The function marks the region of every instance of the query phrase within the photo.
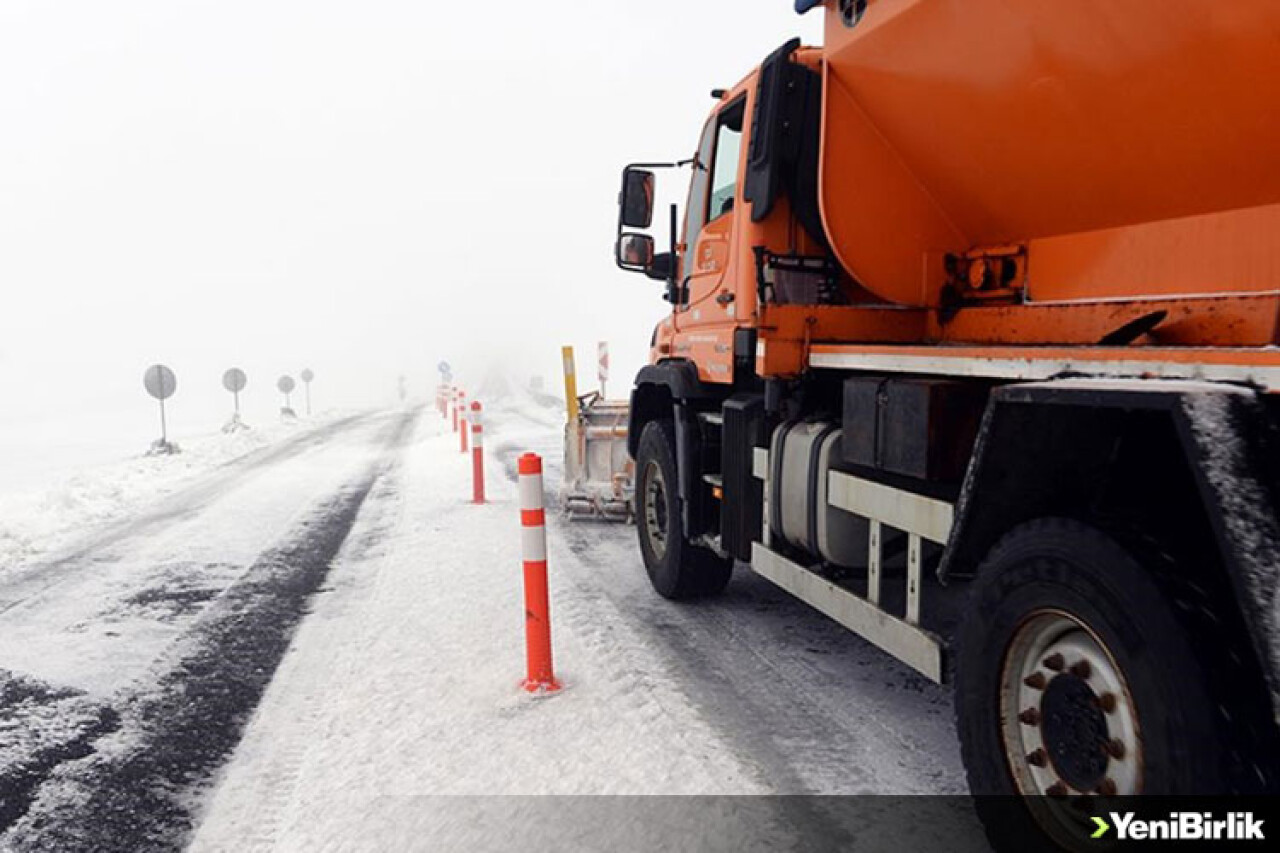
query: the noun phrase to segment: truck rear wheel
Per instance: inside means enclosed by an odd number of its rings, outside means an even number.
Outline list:
[[[1000,541],[981,566],[956,646],[955,711],[965,766],[978,809],[996,849],[1021,849],[1045,833],[1064,846],[1077,847],[1094,829],[1084,797],[1135,794],[1208,794],[1236,792],[1252,768],[1230,730],[1242,720],[1258,718],[1257,692],[1220,675],[1230,669],[1224,636],[1201,636],[1207,600],[1183,601],[1176,587],[1102,531],[1072,520],[1044,519],[1019,526]],[[981,795],[1020,795],[1028,799],[985,798]]]
[[[674,428],[670,420],[650,421],[642,431],[637,453],[637,477],[635,493],[637,529],[644,563],[654,589],[665,598],[680,599],[716,594],[725,589],[732,571],[732,562],[688,541],[683,528],[678,494]]]

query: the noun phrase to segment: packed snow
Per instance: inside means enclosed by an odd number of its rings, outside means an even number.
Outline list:
[[[880,722],[862,720],[860,765],[778,778],[692,700],[663,647],[626,612],[632,599],[605,594],[602,586],[623,586],[645,609],[656,604],[635,558],[619,563],[610,558],[633,549],[632,527],[587,523],[586,545],[599,547],[597,560],[553,513],[549,556],[556,669],[565,689],[554,695],[529,696],[517,687],[523,672],[523,631],[518,517],[512,468],[517,452],[536,449],[558,465],[560,416],[544,402],[518,395],[488,412],[489,505],[470,504],[470,464],[447,425],[430,412],[381,502],[365,514],[335,567],[327,591],[301,629],[210,802],[192,849],[505,849],[513,834],[567,849],[635,849],[638,838],[675,850],[707,831],[739,827],[711,845],[717,849],[783,849],[796,839],[794,819],[734,820],[748,806],[730,795],[955,791],[963,789],[948,724],[915,726],[934,733],[922,744]],[[701,801],[702,815],[629,803],[562,805],[558,815],[520,795],[695,794],[727,798]],[[761,673],[748,654],[740,688],[754,695],[776,690],[781,704],[808,702],[777,683],[752,683]],[[794,744],[798,758],[824,750],[844,761],[849,745],[823,743],[848,731],[809,731],[810,744]],[[892,753],[927,745],[915,771]],[[863,830],[863,835],[903,831],[896,824]],[[940,763],[949,768],[941,777],[929,773]]]

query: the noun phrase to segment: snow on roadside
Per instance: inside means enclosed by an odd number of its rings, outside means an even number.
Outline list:
[[[142,456],[80,469],[74,473],[61,475],[37,487],[0,493],[0,580],[26,563],[56,551],[98,527],[128,515],[192,482],[201,474],[306,431],[332,422],[349,413],[326,412],[304,422],[271,424],[230,434],[215,433],[182,442],[182,453],[172,456]]]
[[[401,468],[367,506],[310,617],[304,622],[209,805],[191,849],[483,849],[523,828],[518,801],[482,819],[467,818],[458,795],[759,793],[767,789],[675,688],[658,654],[607,611],[611,602],[585,595],[555,571],[556,562],[574,559],[553,536],[550,555],[555,662],[566,689],[550,697],[529,697],[517,688],[524,662],[518,514],[514,486],[490,457],[489,506],[470,505],[469,467],[447,425],[428,411]],[[648,830],[634,825],[602,828],[635,839]]]

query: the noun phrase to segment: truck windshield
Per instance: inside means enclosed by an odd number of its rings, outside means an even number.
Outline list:
[[[712,161],[715,125],[709,123],[704,130],[692,168],[690,189],[686,212],[685,233],[685,241],[691,252],[707,218],[707,199],[709,175],[709,166]]]

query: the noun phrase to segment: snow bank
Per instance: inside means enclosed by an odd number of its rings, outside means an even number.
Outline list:
[[[227,434],[220,432],[182,441],[182,453],[147,457],[142,446],[137,457],[82,468],[0,494],[0,580],[31,561],[56,552],[95,528],[130,515],[185,486],[201,474],[339,419],[344,413],[329,412],[302,423],[276,423]]]

